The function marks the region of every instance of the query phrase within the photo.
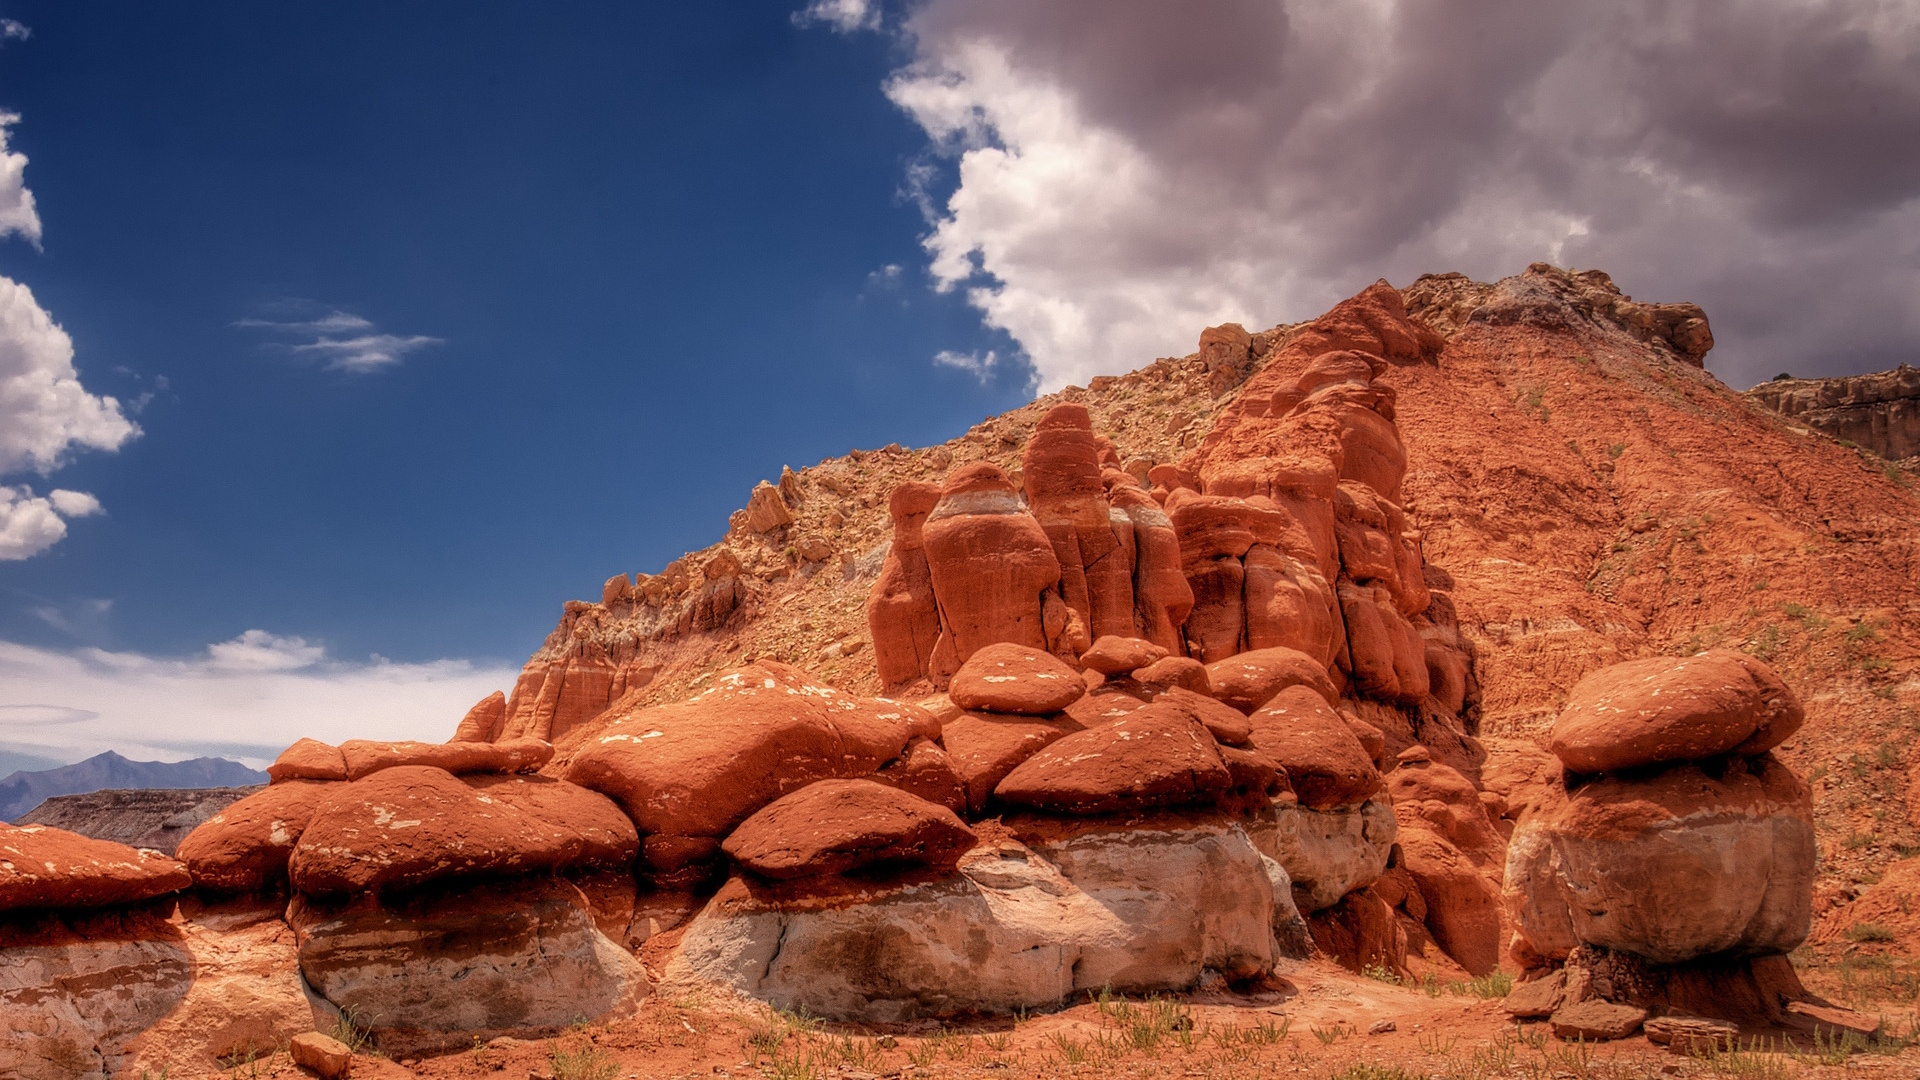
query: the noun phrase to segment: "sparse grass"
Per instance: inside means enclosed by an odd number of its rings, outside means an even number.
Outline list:
[[[1366,1063],[1357,1063],[1330,1074],[1330,1080],[1420,1080],[1415,1075],[1400,1067]]]
[[[1859,943],[1890,942],[1896,940],[1896,935],[1892,930],[1878,923],[1860,922],[1852,925],[1844,932],[1849,941]]]
[[[1920,973],[1911,962],[1897,962],[1888,956],[1851,953],[1840,958],[1833,971],[1841,987],[1840,996],[1857,1004],[1888,1001],[1911,1004],[1920,998]]]
[[[359,1014],[351,1007],[341,1010],[336,1014],[333,1027],[326,1034],[346,1046],[354,1053],[359,1053],[368,1045],[372,1024],[363,1022]]]
[[[1320,1042],[1324,1046],[1332,1046],[1348,1033],[1337,1024],[1326,1030],[1318,1027],[1309,1027],[1310,1031]]]
[[[1901,761],[1899,750],[1892,742],[1884,742],[1877,748],[1876,755],[1877,764],[1884,769],[1890,769],[1898,767]]]
[[[1623,455],[1627,447],[1626,442],[1617,442],[1608,446],[1608,453],[1610,458],[1617,459]]]
[[[1798,1073],[1777,1044],[1753,1040],[1743,1046],[1724,1048],[1710,1044],[1691,1049],[1688,1055],[1718,1076],[1738,1077],[1742,1080],[1787,1080]]]
[[[1764,625],[1751,643],[1749,650],[1752,655],[1763,661],[1770,661],[1777,651],[1781,640],[1780,630],[1774,625],[1770,623]]]
[[[589,1043],[583,1043],[570,1047],[555,1044],[551,1052],[551,1062],[555,1080],[615,1080],[619,1072],[619,1064],[610,1054]]]
[[[1061,1033],[1055,1033],[1051,1038],[1063,1064],[1074,1065],[1085,1063],[1087,1059],[1087,1043],[1074,1040]],[[916,1061],[916,1065],[923,1064]]]

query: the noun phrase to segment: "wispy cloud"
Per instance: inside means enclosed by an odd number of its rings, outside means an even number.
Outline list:
[[[0,43],[7,41],[24,41],[29,39],[32,33],[31,28],[13,19],[0,19]]]
[[[321,644],[254,629],[183,660],[92,648],[50,650],[0,640],[0,750],[72,761],[109,749],[138,758],[178,759],[216,751],[260,766],[300,736],[335,742],[350,738],[443,740],[475,700],[512,685],[517,671],[508,665],[452,660],[410,663],[335,660]]]
[[[1000,360],[995,351],[961,353],[953,350],[942,350],[933,357],[934,365],[963,371],[972,375],[983,385],[988,383]]]
[[[426,347],[443,343],[441,338],[423,335],[401,335],[383,332],[372,321],[351,312],[334,309],[313,318],[274,319],[252,318],[236,320],[235,326],[265,331],[276,339],[269,344],[297,354],[306,354],[323,358],[327,369],[358,373],[368,373],[396,365],[408,354]],[[289,301],[290,306],[310,306],[300,301]]]
[[[795,25],[824,24],[841,33],[878,29],[881,24],[880,4],[876,0],[813,0],[804,8],[792,16]]]

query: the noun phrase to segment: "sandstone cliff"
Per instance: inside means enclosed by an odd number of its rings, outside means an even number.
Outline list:
[[[1893,370],[1852,376],[1818,379],[1780,377],[1747,390],[1748,398],[1782,415],[1835,438],[1867,449],[1884,459],[1920,465],[1920,425],[1920,370],[1905,364]]]

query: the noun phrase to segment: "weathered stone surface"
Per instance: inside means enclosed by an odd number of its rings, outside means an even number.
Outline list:
[[[301,896],[290,907],[287,920],[298,936],[300,973],[329,1002],[370,1027],[374,1044],[389,1057],[464,1049],[499,1036],[537,1038],[555,1035],[577,1021],[598,1022],[630,1017],[652,988],[638,959],[598,930],[587,899],[576,886],[561,879],[535,879],[469,886],[451,894],[418,896],[386,907],[361,902],[341,907],[320,906]]]
[[[1281,803],[1247,827],[1249,836],[1263,854],[1273,859],[1287,872],[1296,905],[1305,914],[1324,910],[1337,903],[1341,897],[1378,879],[1384,872],[1399,829],[1391,806],[1385,799],[1376,798],[1348,810],[1318,811]]]
[[[1037,649],[1009,643],[998,643],[978,649],[954,674],[946,692],[955,704],[965,710],[1039,716],[1059,713],[1085,693],[1085,685],[1078,672],[1053,655]]]
[[[1357,737],[1316,691],[1302,684],[1281,691],[1251,716],[1251,744],[1284,768],[1303,806],[1319,810],[1349,807],[1362,803],[1382,788],[1380,775]]]
[[[1172,687],[1154,696],[1153,704],[1178,710],[1204,726],[1217,742],[1225,746],[1246,747],[1250,745],[1252,726],[1247,716],[1236,709],[1213,698],[1192,692],[1183,687]]]
[[[131,1041],[172,1011],[186,995],[194,977],[195,963],[178,930],[155,916],[98,915],[80,919],[0,926],[0,1076],[25,1080],[106,1080],[123,1074]]]
[[[724,851],[745,869],[766,878],[781,880],[845,873],[873,866],[908,866],[947,870],[974,844],[974,832],[950,810],[900,790],[869,780],[822,780],[780,798],[749,817],[722,845]]]
[[[1573,687],[1553,729],[1549,748],[1572,772],[1608,772],[1662,763],[1702,759],[1724,753],[1757,754],[1772,748],[1796,732],[1804,721],[1804,711],[1796,696],[1760,661],[1732,650],[1713,650],[1685,658],[1658,657],[1612,665],[1589,674]]]
[[[133,903],[177,892],[192,883],[186,866],[165,856],[44,826],[17,827],[0,822],[0,911],[27,909],[58,909],[89,908]]]
[[[1647,1015],[1647,1010],[1638,1007],[1611,1003],[1596,998],[1565,1005],[1553,1013],[1549,1022],[1554,1034],[1562,1040],[1607,1041],[1629,1037],[1639,1030]]]
[[[1085,666],[1106,676],[1123,675],[1165,658],[1169,654],[1165,648],[1140,638],[1107,635],[1097,638],[1089,649],[1079,658]]]
[[[875,651],[875,662],[882,684],[890,686],[913,681],[930,671],[934,647],[939,635],[939,619],[923,534],[924,523],[940,499],[940,488],[933,484],[909,481],[894,487],[889,503],[893,532],[886,559],[867,597],[867,616]]]
[[[994,788],[1001,802],[1053,813],[1098,814],[1190,805],[1212,801],[1233,786],[1233,780],[1208,731],[1182,709],[1156,703],[1101,726],[1070,734],[1031,755]]]
[[[189,868],[196,888],[227,892],[258,892],[285,879],[287,862],[298,839],[325,800],[344,785],[335,782],[291,781],[275,784],[234,803],[200,825],[181,842],[175,856]]]
[[[614,714],[565,769],[568,780],[615,798],[644,833],[721,838],[760,807],[815,780],[867,776],[898,756],[913,736],[939,736],[938,723],[914,706],[882,699],[860,698],[820,684],[789,666],[766,661],[716,677],[709,688],[683,702]]]
[[[639,848],[633,825],[610,800],[585,788],[544,777],[474,777],[465,782],[440,769],[424,766],[397,766],[341,787],[326,800],[297,841],[289,861],[289,878],[294,889],[312,896],[357,895],[380,889],[413,887],[448,878],[542,873],[572,868],[627,866]]]
[[[1726,1051],[1735,1048],[1739,1039],[1739,1028],[1732,1024],[1704,1017],[1670,1014],[1649,1019],[1644,1022],[1645,1034],[1651,1043],[1669,1046],[1678,1052],[1705,1055],[1715,1051]]]
[[[348,776],[344,758],[339,748],[310,738],[298,739],[267,768],[271,784],[301,779],[314,780],[345,780]]]
[[[284,905],[231,904],[202,905],[189,900],[181,904],[181,917],[173,922],[192,966],[192,980],[184,995],[163,1017],[143,1030],[129,1045],[123,1075],[130,1077],[229,1077],[232,1071],[221,1066],[221,1059],[244,1058],[250,1051],[263,1059],[294,1036],[326,1021],[300,983],[294,934],[282,920]]]
[[[1331,706],[1338,702],[1339,695],[1330,678],[1325,663],[1291,648],[1270,648],[1241,653],[1206,666],[1213,697],[1247,714],[1252,714],[1288,687],[1303,685],[1315,691]]]
[[[326,1080],[335,1080],[347,1074],[352,1062],[352,1052],[344,1043],[318,1032],[306,1032],[293,1037],[288,1044],[288,1052],[294,1063],[311,1070]]]
[[[1747,397],[1782,415],[1839,439],[1851,441],[1890,461],[1920,457],[1920,369],[1904,363],[1892,370],[1856,375],[1817,379],[1778,378],[1758,384],[1745,392]]]
[[[1541,978],[1516,984],[1502,1001],[1502,1008],[1515,1019],[1545,1019],[1558,1009],[1565,995],[1567,977],[1564,970],[1557,970]]]
[[[1214,822],[1187,827],[1097,830],[1050,842],[985,844],[968,854],[950,879],[865,894],[860,903],[782,905],[757,899],[738,883],[728,885],[691,924],[664,976],[672,988],[719,983],[770,1004],[842,1021],[881,1022],[1049,1007],[1088,990],[1142,993],[1189,988],[1208,968],[1241,978],[1266,970],[1275,962],[1272,885],[1261,857],[1237,826]]]
[[[491,743],[498,739],[503,731],[506,719],[507,701],[504,693],[495,691],[479,702],[464,716],[450,741]],[[617,580],[627,582],[625,575],[620,575]]]
[[[752,489],[746,509],[748,526],[755,533],[764,533],[792,524],[793,517],[776,486],[766,481],[761,481]]]
[[[871,777],[874,781],[894,787],[960,814],[966,813],[967,805],[966,785],[942,745],[922,736],[915,736],[899,756]]]
[[[1060,566],[1046,533],[1023,505],[1004,472],[984,461],[958,469],[946,479],[939,502],[922,529],[934,591],[939,603],[943,629],[956,667],[986,645],[1007,642],[1044,650],[1052,648],[1043,614],[1042,594],[1060,581]]]
[[[1809,933],[1816,852],[1807,787],[1770,755],[1731,761],[1717,777],[1692,764],[1673,765],[1650,777],[1602,777],[1567,793],[1530,815],[1515,831],[1508,848],[1505,900],[1523,946],[1540,957],[1559,958],[1582,942],[1632,953],[1660,963],[1676,963],[1718,953],[1741,955],[1791,951]]]
[[[1078,722],[1062,717],[1053,719],[984,713],[967,713],[943,726],[941,737],[950,761],[965,786],[968,812],[974,816],[982,812],[997,786],[1019,765],[1050,743],[1084,728]]]
[[[346,779],[359,780],[383,769],[398,766],[431,766],[454,774],[526,772],[536,770],[548,762],[553,754],[553,747],[543,740],[530,738],[512,738],[497,742],[451,742],[442,744],[402,741],[349,740],[339,747],[346,769]]]

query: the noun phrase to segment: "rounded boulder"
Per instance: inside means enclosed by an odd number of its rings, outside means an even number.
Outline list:
[[[774,801],[750,817],[723,842],[722,849],[745,869],[765,878],[784,880],[836,874],[884,866],[951,868],[974,843],[974,832],[950,810],[899,789],[865,779],[819,781]]]
[[[963,709],[1033,716],[1056,714],[1085,694],[1085,684],[1080,674],[1059,658],[1040,650],[1010,643],[999,643],[979,649],[954,673],[947,692],[954,703]]]
[[[1698,760],[1728,753],[1755,755],[1777,746],[1801,727],[1805,713],[1797,697],[1763,662],[1731,650],[1711,650],[1685,658],[1657,657],[1616,664],[1591,673],[1576,683],[1551,732],[1550,749],[1569,770],[1579,773],[1603,773],[1665,763]]]

